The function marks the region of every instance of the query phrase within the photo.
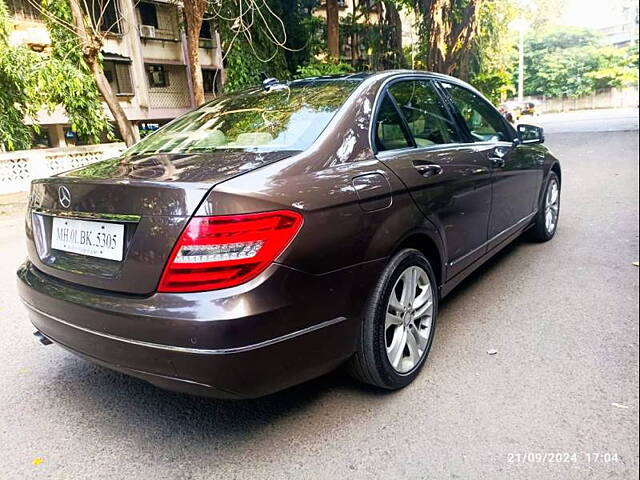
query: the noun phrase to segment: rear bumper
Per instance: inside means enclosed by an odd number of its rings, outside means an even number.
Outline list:
[[[367,286],[356,278],[377,278],[371,275],[378,267],[376,262],[322,276],[311,276],[275,264],[254,281],[234,289],[186,294],[157,294],[147,297],[122,296],[83,288],[57,280],[39,271],[27,262],[18,271],[20,296],[28,308],[31,321],[42,334],[69,350],[94,362],[148,381],[163,388],[219,398],[246,398],[262,396],[323,374],[333,369],[353,353],[359,327],[357,320]]]

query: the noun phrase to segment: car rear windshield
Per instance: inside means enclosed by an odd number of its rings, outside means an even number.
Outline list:
[[[231,149],[267,151],[303,151],[312,144],[328,124],[336,112],[358,85],[358,80],[343,80],[296,82],[289,84],[276,84],[267,89],[257,88],[240,93],[221,97],[173,121],[141,141],[125,152],[125,156],[159,153],[184,153]]]

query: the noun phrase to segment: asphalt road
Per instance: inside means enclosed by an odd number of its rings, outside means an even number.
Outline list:
[[[588,132],[599,131],[617,131],[638,130],[639,124],[638,109],[612,109],[610,110],[598,110],[571,112],[548,114],[531,118],[526,116],[521,118],[521,123],[530,123],[542,125],[548,134]]]
[[[0,456],[0,478],[114,478],[175,479],[344,478],[585,479],[638,478],[638,268],[631,264],[638,260],[638,149],[637,112],[596,112],[539,118],[548,128],[548,144],[564,163],[563,204],[556,239],[545,245],[517,242],[471,278],[443,303],[432,354],[420,377],[405,390],[387,395],[358,385],[339,372],[254,402],[222,402],[170,393],[85,362],[55,346],[43,347],[35,341],[25,311],[15,295],[14,272],[24,255],[20,217],[0,217]]]

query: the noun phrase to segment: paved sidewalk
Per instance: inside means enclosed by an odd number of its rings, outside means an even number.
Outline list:
[[[4,216],[21,215],[24,211],[26,207],[27,201],[27,192],[18,192],[20,193],[4,194],[0,195],[0,216]]]

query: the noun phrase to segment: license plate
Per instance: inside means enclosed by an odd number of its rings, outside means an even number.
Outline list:
[[[124,234],[124,225],[120,224],[53,217],[51,247],[58,250],[118,261],[122,260],[123,256]]]

